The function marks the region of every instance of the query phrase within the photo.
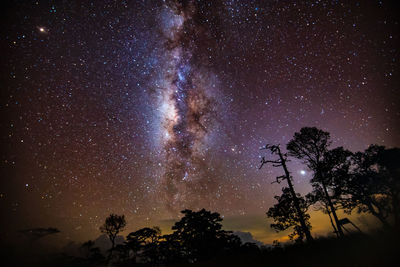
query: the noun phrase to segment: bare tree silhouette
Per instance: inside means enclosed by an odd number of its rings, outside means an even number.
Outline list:
[[[306,222],[306,218],[309,218],[309,216],[305,214],[307,207],[302,206],[299,199],[300,195],[296,194],[294,187],[292,183],[292,178],[286,164],[287,160],[287,154],[283,154],[280,149],[279,145],[271,145],[267,144],[263,149],[269,150],[273,154],[278,156],[278,160],[266,160],[265,157],[262,157],[260,169],[265,165],[263,164],[271,163],[275,167],[282,167],[285,174],[276,178],[276,182],[279,183],[283,180],[287,181],[289,187],[288,192],[290,192],[290,196],[284,194],[287,190],[283,189],[284,195],[281,197],[274,197],[278,200],[278,204],[272,209],[267,213],[269,217],[272,217],[280,221],[280,225],[283,225],[284,220],[291,221],[290,223],[286,224],[284,228],[278,227],[274,227],[275,229],[279,229],[283,230],[287,228],[296,224],[296,221],[300,223],[301,230],[299,229],[295,229],[295,232],[300,233],[304,233],[308,242],[313,241],[310,231],[311,226]],[[298,216],[294,216],[290,213],[283,214],[281,209],[278,205],[285,206],[288,208],[294,204],[294,209]],[[285,199],[285,203],[279,201]]]

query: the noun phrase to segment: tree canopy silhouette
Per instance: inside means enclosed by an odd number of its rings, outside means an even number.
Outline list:
[[[172,229],[176,231],[172,234],[173,239],[177,240],[182,250],[183,255],[191,262],[210,258],[224,251],[241,245],[240,239],[229,231],[222,230],[221,218],[219,213],[208,211],[204,209],[196,212],[188,209],[181,211],[184,215],[180,221],[176,222]]]
[[[128,265],[138,263],[165,264],[180,263],[191,263],[199,261],[208,260],[212,258],[241,248],[241,243],[240,238],[228,231],[223,230],[221,222],[223,218],[217,213],[208,211],[204,209],[198,211],[186,210],[180,212],[185,215],[172,227],[173,233],[161,236],[161,230],[157,227],[150,228],[146,227],[130,233],[126,238],[126,242],[122,245],[118,245],[113,249],[111,249],[106,264],[112,260],[121,263]],[[121,216],[111,215],[107,219],[105,224],[110,225],[108,232],[112,233],[110,238],[115,238],[118,228],[113,224],[117,219],[121,221]],[[248,243],[242,250],[254,251],[255,247]],[[111,255],[114,250],[115,254]]]

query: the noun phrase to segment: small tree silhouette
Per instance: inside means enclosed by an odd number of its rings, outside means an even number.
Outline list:
[[[279,202],[267,212],[268,217],[273,217],[279,224],[271,224],[271,227],[279,231],[287,229],[288,227],[295,226],[295,232],[302,240],[303,234],[309,242],[313,241],[310,231],[311,226],[308,221],[309,215],[306,214],[307,206],[301,205],[306,202],[295,192],[292,182],[292,178],[286,164],[287,160],[287,155],[281,152],[279,145],[269,145],[267,144],[264,149],[271,151],[271,154],[276,154],[279,158],[276,160],[266,160],[265,157],[262,157],[260,169],[262,168],[264,164],[271,163],[275,167],[282,167],[285,174],[276,178],[276,182],[279,183],[283,180],[287,181],[289,188],[284,188],[283,191],[284,194],[280,197],[275,197]],[[281,210],[282,207],[290,209],[291,210]]]
[[[312,182],[313,185],[320,185],[323,191],[325,199],[333,216],[335,222],[338,235],[343,237],[343,232],[336,213],[336,209],[328,192],[327,178],[324,172],[324,156],[327,151],[329,146],[331,143],[329,133],[313,127],[303,127],[300,131],[295,133],[293,139],[288,143],[287,148],[290,155],[302,160],[306,163],[308,168],[314,172],[314,176]]]
[[[100,227],[100,231],[108,236],[110,240],[112,245],[109,251],[109,254],[107,258],[105,266],[106,265],[107,266],[112,257],[112,254],[115,247],[115,239],[120,232],[124,230],[126,223],[124,215],[119,216],[119,215],[114,214],[110,214],[106,219],[104,224]]]

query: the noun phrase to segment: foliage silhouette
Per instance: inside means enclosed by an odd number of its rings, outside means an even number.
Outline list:
[[[268,210],[267,215],[269,217],[274,218],[275,223],[271,224],[271,228],[275,229],[277,231],[283,231],[293,226],[294,230],[289,236],[290,240],[294,240],[297,242],[301,242],[306,235],[304,228],[300,223],[299,213],[293,204],[293,200],[292,195],[289,188],[286,187],[282,189],[282,196],[275,196],[275,199],[279,202]],[[311,229],[311,225],[309,221],[310,215],[306,213],[308,207],[307,202],[297,193],[296,197],[298,201],[299,208],[300,208],[303,215],[303,219],[308,231]]]

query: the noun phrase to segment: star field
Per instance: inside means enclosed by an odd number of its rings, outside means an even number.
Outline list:
[[[1,213],[9,218],[3,229],[19,229],[35,226],[57,226],[71,238],[88,238],[97,234],[99,226],[109,213],[125,214],[130,229],[148,225],[157,225],[175,217],[182,208],[204,208],[219,212],[225,216],[257,215],[264,216],[281,187],[271,183],[280,170],[269,169],[258,170],[260,147],[268,143],[285,145],[302,126],[315,126],[330,132],[335,146],[342,145],[353,151],[363,150],[370,144],[375,143],[391,147],[400,145],[399,110],[399,22],[394,2],[386,1],[245,1],[150,1],[41,2],[10,2],[3,8],[1,36],[2,59],[1,130],[2,144],[0,201]],[[310,176],[305,166],[294,160],[290,165],[298,192],[306,193],[310,188],[307,182]]]

